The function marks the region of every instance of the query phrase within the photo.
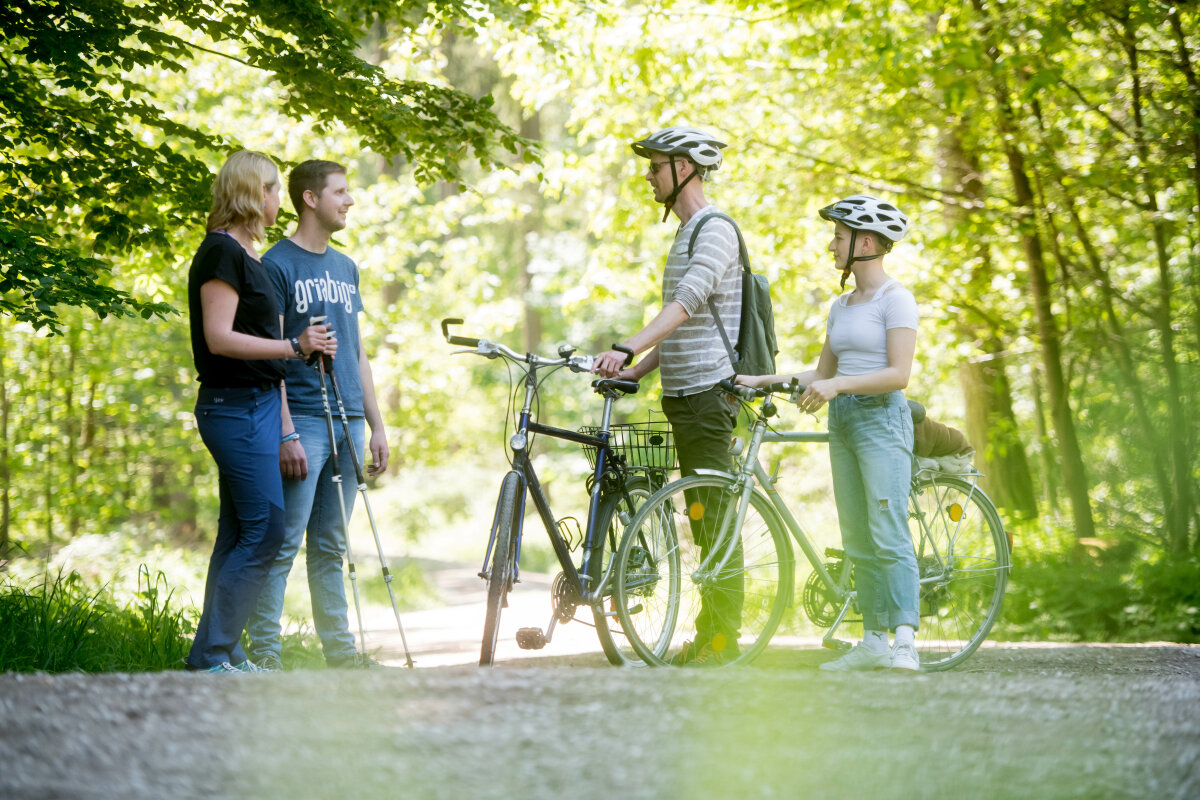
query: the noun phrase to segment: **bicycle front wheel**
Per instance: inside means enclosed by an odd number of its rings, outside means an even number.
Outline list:
[[[676,481],[655,492],[627,527],[613,570],[614,595],[618,619],[631,646],[646,663],[656,665],[702,662],[712,664],[748,663],[760,654],[778,626],[792,592],[794,565],[785,529],[765,495],[754,489],[741,510],[741,494],[733,479],[700,474]],[[737,524],[740,510],[745,513],[740,530]]]
[[[920,580],[920,629],[917,642],[922,670],[946,670],[962,662],[981,645],[1000,614],[1010,565],[1009,543],[999,515],[989,498],[973,483],[955,476],[934,473],[917,480],[910,495],[910,523]]]
[[[500,618],[503,607],[507,604],[507,596],[512,586],[514,561],[516,557],[515,532],[520,528],[516,523],[521,489],[520,478],[516,472],[509,472],[502,482],[493,525],[493,539],[492,558],[487,580],[487,598],[484,630],[479,664],[484,667],[493,665],[498,639]]]

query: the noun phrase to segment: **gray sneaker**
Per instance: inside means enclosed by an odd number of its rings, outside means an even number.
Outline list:
[[[919,657],[914,644],[898,643],[892,647],[890,654],[890,668],[895,671],[914,673],[920,671]]]
[[[262,672],[273,673],[283,672],[283,668],[280,658],[273,654],[269,653],[262,656],[258,657],[257,664],[258,670]]]
[[[887,649],[877,652],[870,650],[862,644],[858,644],[840,658],[821,664],[818,669],[825,671],[869,671],[887,669],[892,666],[892,654]]]
[[[246,673],[262,673],[270,671],[256,664],[248,659],[233,667],[238,671]]]

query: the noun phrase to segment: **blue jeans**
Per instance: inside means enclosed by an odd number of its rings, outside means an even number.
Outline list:
[[[278,456],[280,432],[280,389],[275,388],[200,389],[195,412],[199,433],[218,466],[220,499],[218,531],[207,575],[202,613],[187,661],[189,668],[202,669],[228,662],[236,665],[247,659],[240,645],[241,634],[284,537],[284,502]]]
[[[302,541],[306,543],[307,578],[311,597],[314,625],[327,660],[343,659],[356,653],[355,639],[348,626],[348,608],[343,579],[344,535],[338,484],[334,484],[335,466],[324,416],[296,415],[292,419],[309,463],[307,477],[302,481],[285,480],[283,490],[286,513],[286,532],[283,544],[270,570],[249,623],[252,656],[257,660],[267,655],[281,656],[281,620],[287,579]],[[357,492],[357,480],[340,421],[335,415],[334,425],[341,479],[340,489],[348,517],[352,512]],[[356,452],[362,459],[365,423],[363,417],[350,417],[349,422]]]
[[[829,414],[830,454],[836,502],[845,551],[854,566],[858,602],[866,630],[892,631],[899,625],[919,626],[919,579],[914,548],[908,524],[908,501],[912,468],[913,424],[903,391],[895,391],[880,395],[838,395],[831,401]]]

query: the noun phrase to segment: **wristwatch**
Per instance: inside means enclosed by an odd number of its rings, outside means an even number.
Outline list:
[[[295,353],[297,358],[305,359],[305,355],[303,351],[299,342],[298,338],[293,337],[289,340]]]

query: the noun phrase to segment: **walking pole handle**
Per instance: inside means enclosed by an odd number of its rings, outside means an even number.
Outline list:
[[[331,357],[318,351],[313,351],[309,356],[306,362],[306,366],[315,366],[319,358],[324,369],[327,373],[332,374],[333,366]],[[312,326],[324,323],[327,319],[327,315],[317,315],[309,317],[309,325]]]

